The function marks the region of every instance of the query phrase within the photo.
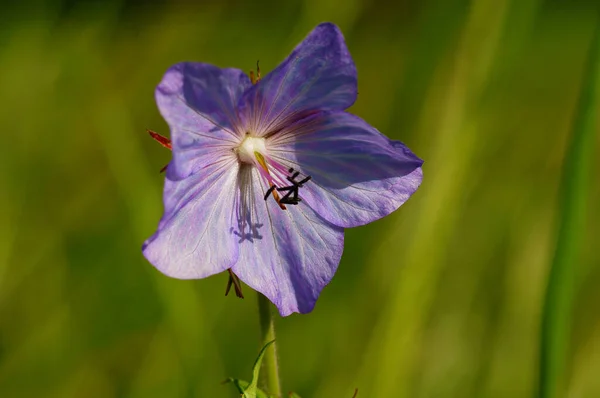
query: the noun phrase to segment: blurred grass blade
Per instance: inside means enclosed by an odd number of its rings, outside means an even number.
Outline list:
[[[566,386],[564,379],[570,333],[572,305],[576,281],[576,270],[585,228],[587,203],[591,182],[590,178],[597,125],[598,95],[600,79],[600,26],[596,20],[595,32],[590,48],[574,122],[571,140],[565,159],[560,191],[559,227],[557,244],[548,280],[542,320],[539,383],[539,398],[551,398],[562,396]]]

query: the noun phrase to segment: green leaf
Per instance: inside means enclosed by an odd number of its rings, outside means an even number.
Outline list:
[[[265,345],[261,350],[256,360],[253,368],[253,372],[252,379],[249,385],[244,393],[244,398],[257,398],[257,393],[258,389],[257,386],[259,378],[259,374],[262,361],[267,348],[272,344],[273,344],[275,340],[273,340],[265,344]]]
[[[222,384],[233,383],[240,393],[241,394],[243,394],[245,389],[249,384],[248,382],[239,379],[235,379],[230,377],[231,378],[226,379]]]
[[[258,388],[257,386],[259,378],[259,374],[262,361],[267,348],[274,342],[274,340],[267,343],[261,350],[254,364],[253,368],[253,372],[251,382],[247,382],[239,379],[229,378],[224,382],[232,382],[236,387],[241,394],[242,398],[270,398],[268,394]]]
[[[250,384],[251,383],[240,379],[229,378],[223,382],[223,384],[228,383],[233,383],[236,388],[241,395],[244,398],[248,396],[246,390],[249,386]],[[255,394],[256,398],[271,398],[268,394],[260,389],[256,388]]]

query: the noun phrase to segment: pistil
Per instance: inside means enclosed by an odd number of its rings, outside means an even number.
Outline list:
[[[265,143],[265,138],[261,137],[254,137],[248,134],[239,146],[235,150],[238,156],[240,162],[253,165],[258,168],[259,173],[269,187],[264,196],[265,201],[272,195],[276,202],[282,210],[286,210],[286,205],[297,205],[302,200],[299,196],[299,189],[312,178],[310,176],[300,177],[300,172],[291,168],[289,169],[280,164],[269,156]],[[279,193],[283,192],[283,198]]]

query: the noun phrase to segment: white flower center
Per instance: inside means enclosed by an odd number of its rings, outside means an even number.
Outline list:
[[[267,153],[265,145],[265,139],[261,137],[257,137],[247,136],[242,142],[237,149],[238,158],[242,162],[250,164],[255,164],[256,158],[255,153],[263,154]]]

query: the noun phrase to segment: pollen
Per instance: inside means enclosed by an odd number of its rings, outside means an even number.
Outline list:
[[[265,139],[261,137],[255,137],[248,135],[244,139],[238,147],[236,152],[240,161],[244,163],[251,164],[256,164],[256,154],[263,154],[267,153],[265,145]]]

